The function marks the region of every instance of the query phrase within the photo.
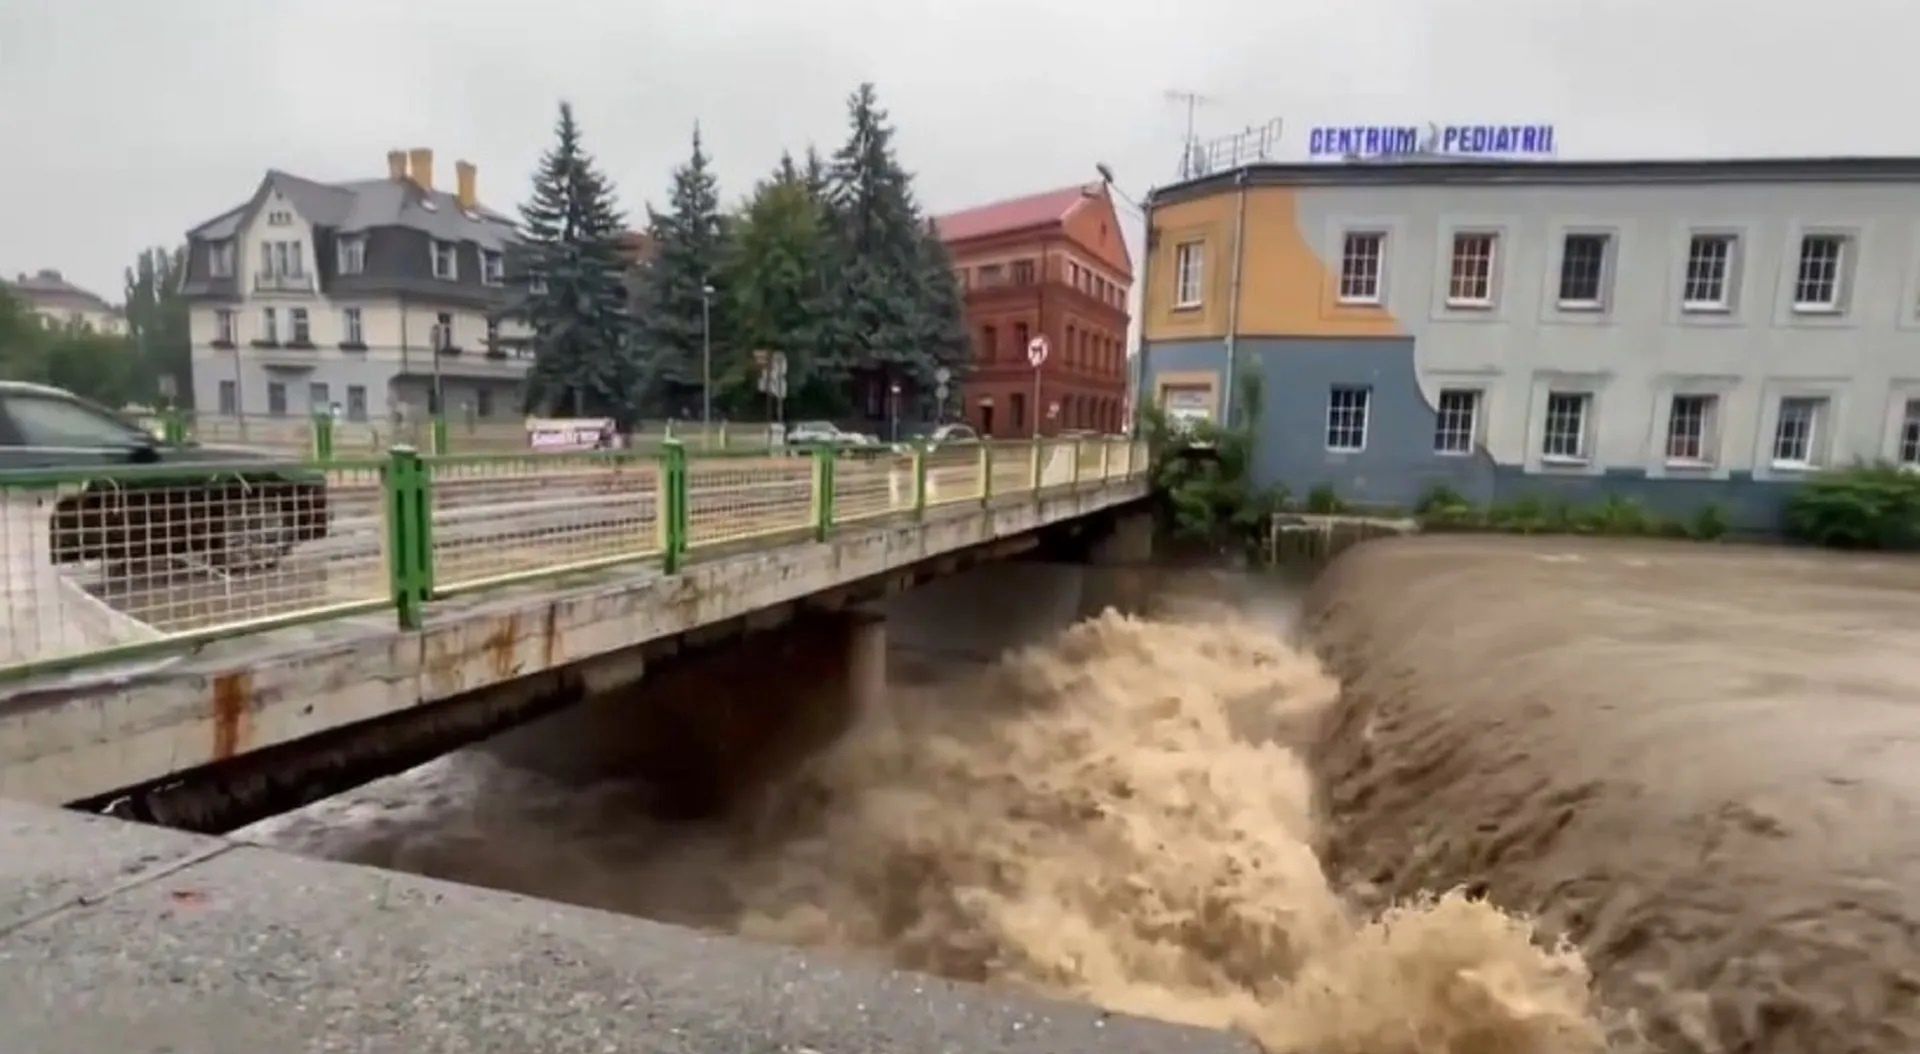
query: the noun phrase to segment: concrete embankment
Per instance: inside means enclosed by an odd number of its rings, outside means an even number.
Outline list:
[[[1346,688],[1338,717],[1316,758],[1331,815],[1328,866],[1345,886],[1385,900],[1462,885],[1579,943],[1605,1003],[1636,1015],[1656,1050],[1909,1053],[1920,1048],[1920,561],[1766,549],[1573,539],[1426,537],[1363,545],[1329,567],[1307,601],[1307,632]]]
[[[11,1054],[71,1054],[84,1051],[250,1054],[258,1051],[475,1052],[952,1051],[1051,1054],[1181,1051],[1248,1054],[1252,1046],[1227,1035],[1156,1024],[924,976],[846,965],[830,955],[760,946],[614,914],[390,872],[312,860],[211,838],[0,801],[0,1048]]]

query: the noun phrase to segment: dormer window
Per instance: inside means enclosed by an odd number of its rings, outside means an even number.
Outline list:
[[[431,244],[432,248],[432,273],[434,278],[451,281],[457,280],[457,246],[455,242],[434,240]]]
[[[503,254],[498,251],[483,251],[481,255],[482,269],[482,279],[485,284],[496,286],[504,284],[504,275]]]
[[[209,243],[208,258],[209,276],[215,278],[231,278],[234,274],[235,258],[234,245],[231,240],[221,240]]]
[[[338,239],[338,272],[343,275],[361,274],[364,270],[365,264],[366,240],[364,236],[344,236]]]

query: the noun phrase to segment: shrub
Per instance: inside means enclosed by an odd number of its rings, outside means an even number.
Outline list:
[[[1817,544],[1846,549],[1899,549],[1920,547],[1920,475],[1881,463],[1873,466],[1862,465],[1820,475],[1799,488],[1790,499],[1786,511],[1788,532],[1794,537]]]
[[[1617,536],[1631,536],[1651,533],[1654,525],[1638,502],[1618,495],[1609,495],[1601,505],[1583,518],[1584,524],[1597,534]]]
[[[1699,509],[1689,523],[1685,524],[1685,535],[1697,541],[1715,541],[1725,536],[1730,526],[1724,511],[1717,503],[1709,503]]]
[[[1306,502],[1306,510],[1310,513],[1324,515],[1332,515],[1344,512],[1347,506],[1339,497],[1331,484],[1323,483],[1313,488],[1309,493]]]
[[[1417,515],[1426,516],[1452,509],[1470,507],[1468,500],[1452,487],[1444,483],[1433,485],[1425,492],[1414,507],[1414,511]]]

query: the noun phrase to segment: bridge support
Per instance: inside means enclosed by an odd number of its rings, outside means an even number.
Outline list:
[[[1130,511],[1114,514],[1109,529],[1088,547],[1087,562],[1097,566],[1131,565],[1147,563],[1152,559],[1154,524],[1151,513],[1144,511]]]

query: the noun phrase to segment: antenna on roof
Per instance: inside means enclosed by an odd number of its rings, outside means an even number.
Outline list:
[[[1197,106],[1215,101],[1210,97],[1196,91],[1181,89],[1170,89],[1165,92],[1166,98],[1171,101],[1184,104],[1186,108],[1186,126],[1182,144],[1181,173],[1183,178],[1189,178],[1188,170],[1191,164],[1194,151],[1197,145],[1195,137],[1195,115]]]

